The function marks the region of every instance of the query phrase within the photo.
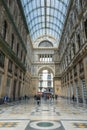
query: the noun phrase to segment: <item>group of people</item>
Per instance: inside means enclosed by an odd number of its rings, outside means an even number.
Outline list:
[[[10,101],[10,97],[9,99],[8,95],[5,95],[3,98],[3,103],[6,104]],[[28,97],[25,93],[24,97],[19,97],[19,101],[23,99],[25,100],[25,101],[29,99],[29,95]]]
[[[36,100],[37,105],[40,105],[41,101],[41,96],[45,101],[49,101],[49,103],[51,103],[55,100],[53,99],[57,100],[58,99],[58,95],[55,95],[55,98],[54,95],[46,95],[42,96],[38,94],[39,95],[35,95],[34,98],[35,102]]]

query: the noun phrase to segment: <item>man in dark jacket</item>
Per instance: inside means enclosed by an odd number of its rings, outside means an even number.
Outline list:
[[[37,105],[40,105],[40,100],[41,100],[39,95],[37,95]]]

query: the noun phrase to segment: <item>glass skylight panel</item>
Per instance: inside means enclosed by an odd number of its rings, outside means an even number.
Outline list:
[[[53,17],[54,15],[54,10],[55,9],[51,8],[51,12],[50,12]]]
[[[32,20],[32,28],[34,25],[34,20]]]
[[[49,29],[47,29],[47,34],[49,34]]]
[[[42,24],[43,29],[45,26],[44,21]]]
[[[58,11],[57,13],[57,10],[54,10],[54,14],[57,18]]]
[[[70,0],[21,0],[22,5],[24,10],[24,12],[28,26],[31,37],[32,35],[32,40],[34,40],[33,42],[40,36],[46,35],[46,34],[51,36],[55,39],[59,38],[62,32],[63,27],[65,19],[66,12],[69,1]]]
[[[38,1],[34,3],[37,3],[37,7],[41,7],[41,0],[35,0]]]
[[[49,26],[54,29],[54,28],[55,24],[54,26],[51,22],[49,25]]]
[[[66,8],[67,7],[63,6],[63,9],[62,9],[64,13],[66,12]]]
[[[39,24],[41,21],[41,17],[39,17],[41,16],[37,17],[37,23]]]
[[[47,8],[47,15],[51,14],[50,13],[50,8]]]
[[[32,3],[30,1],[29,6],[29,12],[33,11],[32,10]]]
[[[41,0],[41,6],[44,6],[44,0]]]
[[[38,24],[38,28],[41,28],[42,26],[42,24]]]
[[[55,0],[51,0],[51,7],[55,7]],[[49,1],[50,0],[48,0],[48,1]]]
[[[37,11],[38,15],[41,15],[41,8],[38,8]],[[36,11],[36,10],[35,9],[35,11]]]
[[[51,3],[51,1],[49,0],[47,0],[47,5],[45,6],[49,7]]]
[[[43,15],[42,17],[42,21],[45,22],[45,19]]]
[[[50,17],[48,15],[46,18],[47,22],[51,21],[50,20]]]
[[[33,9],[35,9],[37,4],[36,5],[36,0],[31,1],[33,2]],[[38,1],[39,1],[40,0],[38,0]]]
[[[44,8],[41,8],[41,12],[43,16],[44,14]]]
[[[62,22],[63,24],[64,19],[62,15],[61,14],[60,19]]]
[[[36,11],[33,11],[33,17],[35,18],[37,15]]]

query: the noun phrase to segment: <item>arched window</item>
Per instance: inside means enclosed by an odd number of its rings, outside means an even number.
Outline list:
[[[78,47],[80,50],[81,44],[80,35],[78,33],[77,37]]]
[[[87,18],[85,22],[84,21],[85,30],[86,40],[87,38]]]
[[[8,0],[9,8],[11,6],[12,2],[12,0]]]
[[[40,42],[38,46],[39,47],[53,47],[53,44],[49,41],[45,40],[41,42]]]
[[[73,54],[75,55],[76,50],[75,49],[75,45],[74,42],[72,48],[73,46]]]
[[[24,56],[24,62],[23,62],[25,65],[26,55],[24,55]]]
[[[14,41],[14,34],[12,34],[11,39],[11,49],[13,49]]]
[[[0,67],[4,68],[4,65],[5,57],[4,53],[0,50]]]
[[[70,58],[70,62],[72,58],[71,51],[70,49],[70,55],[69,53]]]
[[[80,5],[82,8],[83,4],[82,0],[79,0]]]
[[[12,66],[13,64],[11,60],[9,60],[8,66],[8,70],[11,74],[12,72]]]
[[[18,57],[19,49],[19,43],[17,43],[17,55]]]
[[[42,92],[46,94],[47,92],[48,94],[53,92],[53,73],[51,72],[47,69],[44,69],[40,71],[39,74],[39,83],[38,92],[41,92],[42,94]]]
[[[66,56],[67,66],[68,64],[68,56]]]
[[[6,38],[7,28],[7,24],[6,19],[3,24],[3,35],[4,41]]]
[[[23,51],[23,50],[21,50],[21,59],[22,61]]]

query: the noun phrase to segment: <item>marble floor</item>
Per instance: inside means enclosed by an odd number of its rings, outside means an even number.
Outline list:
[[[38,106],[34,100],[32,99],[31,99],[27,101],[16,102],[7,104],[0,105],[0,130],[87,130],[87,106],[85,105],[73,103],[71,100],[71,102],[68,100],[59,98],[57,101],[51,101],[53,102],[47,101],[42,100],[40,105]]]

